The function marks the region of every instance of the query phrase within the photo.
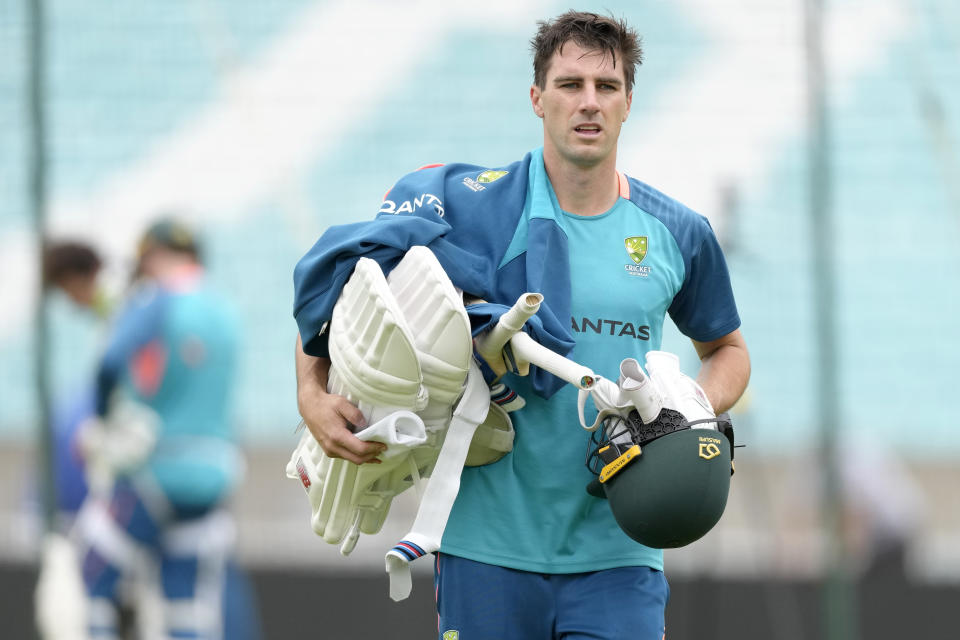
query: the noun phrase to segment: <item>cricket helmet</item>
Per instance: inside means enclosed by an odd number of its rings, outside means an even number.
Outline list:
[[[720,519],[726,506],[732,472],[733,434],[729,416],[723,414],[715,420],[717,428],[692,428],[680,412],[664,408],[653,423],[644,425],[635,411],[613,428],[603,429],[606,433],[588,456],[588,467],[599,475],[586,489],[591,495],[607,499],[615,519],[623,531],[635,541],[652,548],[676,548],[690,544],[708,533]]]

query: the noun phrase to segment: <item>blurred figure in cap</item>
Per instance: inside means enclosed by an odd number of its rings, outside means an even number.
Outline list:
[[[136,280],[143,277],[156,278],[176,269],[173,263],[179,264],[181,269],[190,265],[199,267],[202,263],[202,256],[200,246],[193,230],[183,222],[173,217],[165,217],[150,225],[140,238],[137,245],[137,262],[133,275]]]

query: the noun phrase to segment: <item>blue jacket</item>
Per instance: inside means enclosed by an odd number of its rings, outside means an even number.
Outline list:
[[[570,289],[566,237],[554,220],[534,217],[524,219],[530,153],[522,159],[494,172],[476,165],[452,164],[422,169],[402,177],[387,195],[375,220],[330,227],[296,266],[294,312],[306,354],[328,356],[324,326],[331,316],[333,307],[359,256],[375,259],[388,274],[410,246],[425,245],[432,250],[455,286],[492,304],[473,305],[468,309],[475,334],[493,323],[525,292],[541,292],[546,300],[527,328],[536,341],[565,356],[575,344],[569,331]],[[565,383],[551,375],[535,368],[531,372],[532,381],[539,393],[549,396]],[[526,246],[521,254],[508,257],[508,249],[516,248],[517,227],[525,228]]]

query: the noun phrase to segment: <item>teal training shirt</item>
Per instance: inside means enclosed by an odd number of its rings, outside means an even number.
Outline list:
[[[513,451],[492,465],[464,469],[459,493],[443,537],[441,551],[478,561],[529,571],[548,573],[572,573],[626,566],[646,566],[663,570],[663,552],[637,544],[619,529],[606,501],[589,496],[584,488],[593,477],[584,464],[590,435],[578,424],[577,390],[568,384],[547,401],[533,392],[526,378],[508,375],[504,381],[526,399],[526,407],[511,414],[517,432]],[[632,199],[620,198],[610,210],[598,216],[584,217],[561,212],[548,182],[550,204],[568,239],[572,299],[570,325],[576,344],[569,357],[603,376],[616,380],[621,360],[630,356],[643,362],[645,352],[660,348],[663,322],[668,310],[682,329],[695,312],[697,324],[709,310],[708,279],[717,277],[716,273],[695,274],[702,254],[717,253],[716,241],[703,218],[653,190],[633,194]],[[725,300],[718,300],[719,316],[733,331],[740,321],[730,319]]]
[[[239,339],[237,319],[229,305],[204,285],[198,269],[170,286],[147,285],[135,292],[115,321],[110,341],[100,364],[96,399],[100,416],[107,414],[109,397],[119,385],[131,399],[155,411],[161,422],[156,445],[145,465],[155,484],[173,505],[189,507],[203,507],[215,504],[235,488],[239,480],[243,464],[233,427],[232,389],[236,374]]]
[[[169,296],[159,342],[167,348],[166,367],[162,381],[153,396],[140,399],[154,407],[163,418],[163,430],[155,451],[149,462],[149,468],[169,499],[175,504],[201,506],[215,503],[231,492],[237,484],[242,470],[242,462],[233,425],[232,390],[236,375],[239,346],[237,320],[224,300],[202,285],[190,291],[178,292]]]

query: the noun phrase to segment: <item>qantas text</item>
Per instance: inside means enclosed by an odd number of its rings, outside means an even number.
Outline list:
[[[434,210],[441,219],[444,215],[444,209],[442,201],[433,194],[423,193],[411,200],[404,201],[398,205],[394,200],[384,200],[380,208],[378,213],[398,214],[409,213],[413,213],[422,207],[432,205]]]
[[[592,331],[597,334],[615,336],[615,337],[624,336],[640,340],[650,340],[650,325],[636,325],[631,322],[599,318],[593,319],[583,317],[579,321],[571,316],[571,330],[576,333],[584,333],[588,331]]]

